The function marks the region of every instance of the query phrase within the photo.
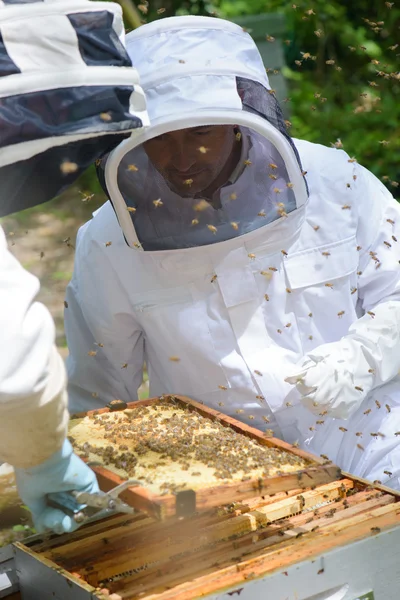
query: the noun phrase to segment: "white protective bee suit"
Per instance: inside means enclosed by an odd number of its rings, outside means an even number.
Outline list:
[[[127,36],[127,46],[146,94],[151,126],[118,146],[103,163],[104,181],[110,199],[79,232],[74,275],[67,291],[66,329],[70,354],[68,365],[72,411],[97,408],[117,397],[129,402],[137,399],[144,360],[148,366],[151,396],[167,393],[184,394],[263,430],[272,428],[275,436],[298,443],[315,454],[325,454],[346,470],[400,488],[400,450],[396,433],[400,428],[400,304],[399,299],[400,209],[384,186],[343,151],[289,138],[256,47],[248,34],[230,22],[204,17],[177,17],[145,25]],[[147,158],[142,142],[172,130],[211,124],[236,124],[242,137],[242,166],[220,191],[220,206],[195,213],[196,198],[181,198],[171,191]]]

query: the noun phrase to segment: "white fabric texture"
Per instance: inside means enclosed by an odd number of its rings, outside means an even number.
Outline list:
[[[128,246],[111,204],[107,202],[78,233],[74,276],[67,290],[66,329],[70,355],[68,362],[72,411],[101,407],[114,398],[136,401],[144,360],[148,366],[151,397],[165,393],[184,394],[263,430],[270,429],[288,442],[298,441],[302,447],[316,454],[326,454],[343,469],[400,488],[400,390],[398,367],[400,224],[400,207],[381,183],[344,152],[299,140],[295,141],[309,185],[309,200],[289,215],[232,240],[202,247],[150,252]],[[330,416],[328,412],[316,415],[302,404],[300,392],[285,379],[298,374],[309,355],[321,357],[328,353],[337,356],[347,342],[352,350],[355,385],[363,388],[347,421]],[[183,32],[177,36],[178,23],[174,18],[169,35],[167,18],[159,39],[158,25],[143,26],[143,40],[147,26],[152,28],[152,52],[143,51],[146,70],[162,74],[157,65],[182,51],[177,40],[187,40],[186,65],[202,56],[210,32],[219,27],[218,43],[228,45],[232,25],[219,20],[210,27],[203,27],[203,19],[181,20]],[[242,66],[249,78],[262,67],[253,47]],[[183,87],[179,99],[183,115],[186,96]],[[311,383],[317,387],[331,375],[321,371],[321,381]],[[240,52],[240,32],[231,52]],[[342,389],[344,400],[354,401]],[[141,77],[144,70],[136,61]],[[338,392],[338,405],[344,403]]]
[[[0,230],[0,328],[1,334],[0,357],[0,459],[18,467],[29,467],[40,463],[60,448],[65,437],[68,420],[65,371],[63,362],[54,346],[54,324],[46,308],[35,300],[39,287],[38,279],[26,272],[14,257],[8,252],[3,231]]]

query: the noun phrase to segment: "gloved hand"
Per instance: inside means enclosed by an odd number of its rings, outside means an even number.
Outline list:
[[[20,468],[15,469],[17,486],[21,498],[31,511],[35,529],[39,533],[51,530],[59,534],[76,530],[80,526],[73,519],[61,510],[49,507],[46,502],[46,494],[57,492],[73,491],[74,490],[94,493],[100,490],[94,472],[75,454],[69,441],[65,440],[62,448],[42,464],[24,470]]]
[[[378,306],[372,311],[356,321],[349,329],[349,334],[337,342],[321,345],[302,359],[294,373],[284,381],[295,385],[302,397],[301,401],[309,410],[316,414],[326,411],[329,416],[344,419],[349,418],[359,407],[368,394],[377,387],[391,380],[398,374],[400,366],[400,353],[398,349],[400,342],[400,302],[390,301]]]

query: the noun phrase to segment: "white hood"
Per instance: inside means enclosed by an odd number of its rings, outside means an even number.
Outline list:
[[[127,50],[140,75],[141,84],[146,93],[149,116],[152,124],[159,119],[168,116],[181,116],[186,112],[198,110],[234,109],[241,110],[242,106],[236,87],[235,77],[242,77],[261,83],[265,88],[271,89],[260,54],[250,35],[237,25],[225,20],[207,17],[186,16],[169,18],[156,21],[130,32],[126,38]]]
[[[305,204],[307,199],[307,189],[296,148],[286,130],[281,110],[270,88],[261,57],[251,37],[238,26],[227,21],[206,17],[173,17],[145,25],[127,35],[126,41],[128,53],[140,76],[141,83],[146,95],[150,126],[119,145],[102,164],[106,188],[129,246],[149,250],[168,250],[213,244],[252,234]],[[183,215],[175,194],[169,192],[161,181],[157,184],[157,175],[141,149],[142,142],[171,131],[193,127],[222,124],[239,126],[242,132],[251,132],[250,148],[259,148],[256,160],[251,156],[251,168],[244,171],[237,181],[241,194],[240,201],[245,202],[249,211],[248,218],[243,218],[242,206],[235,212],[227,204],[213,214],[204,216],[203,232],[190,233],[189,227],[194,215]],[[277,196],[273,172],[267,167],[272,164],[279,165],[277,172],[280,184]],[[151,203],[161,197],[165,206],[155,213]],[[154,243],[154,232],[160,236],[160,244]],[[262,185],[254,186],[254,180],[260,181],[260,174],[263,181]],[[263,222],[257,215],[265,213],[267,217]],[[235,190],[230,189],[230,197],[237,197]],[[171,233],[167,232],[169,218],[171,223]],[[181,230],[177,231],[177,221],[181,221]],[[212,235],[205,227],[214,227]],[[265,198],[265,204],[260,206],[260,199]],[[134,163],[135,169],[126,169]],[[233,221],[235,230],[230,227]]]

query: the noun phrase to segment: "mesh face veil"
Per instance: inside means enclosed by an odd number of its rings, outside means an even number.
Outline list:
[[[128,243],[147,251],[161,251],[191,248],[223,242],[255,231],[279,219],[284,219],[305,202],[307,191],[298,153],[287,132],[282,113],[275,97],[267,87],[264,69],[258,80],[248,77],[237,67],[234,74],[203,74],[197,65],[191,75],[152,82],[143,77],[152,125],[142,139],[134,138],[120,146],[100,167],[100,180],[105,169],[103,180]],[[229,23],[251,49],[257,59],[261,60],[252,40],[239,28]],[[208,24],[202,33],[207,41],[209,22],[227,23],[216,19],[194,18],[190,23]]]

